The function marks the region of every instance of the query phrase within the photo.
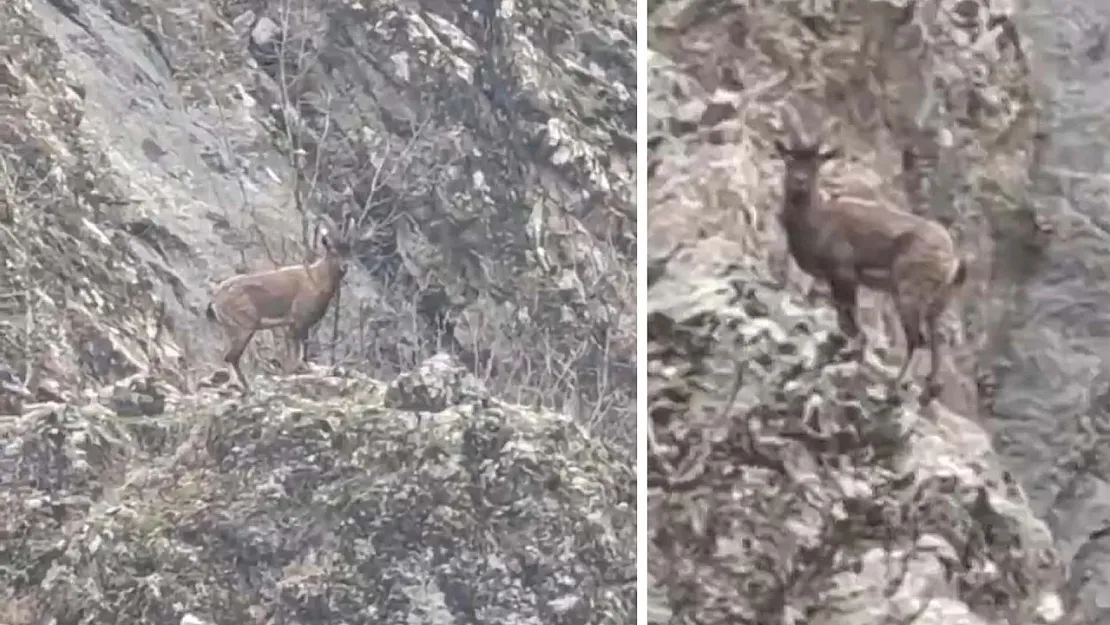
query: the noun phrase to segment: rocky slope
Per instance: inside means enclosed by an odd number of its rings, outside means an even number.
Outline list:
[[[331,623],[628,623],[635,602],[635,474],[626,458],[593,439],[569,416],[520,408],[492,398],[450,357],[441,354],[386,386],[353,372],[330,368],[295,377],[263,378],[249,400],[216,388],[185,396],[145,374],[122,381],[96,401],[81,405],[45,403],[2,421],[0,511],[0,622],[12,625],[39,623],[221,623],[244,622]]]
[[[650,599],[654,623],[1022,623],[1058,621],[1066,609],[1059,594],[1065,570],[1046,525],[1034,515],[1021,488],[1001,464],[981,423],[990,407],[990,382],[976,356],[989,350],[1006,293],[1046,240],[1046,224],[1023,203],[1029,169],[1037,160],[1038,117],[1026,58],[1007,3],[979,1],[784,3],[771,7],[727,6],[696,0],[653,3],[650,34],[649,275],[649,549]],[[945,391],[939,402],[921,407],[916,385],[896,390],[888,383],[903,356],[900,333],[883,298],[868,293],[860,304],[874,353],[862,366],[848,358],[821,290],[788,260],[777,219],[781,173],[770,142],[798,124],[841,146],[847,157],[827,168],[827,185],[863,185],[947,224],[974,260],[970,284],[946,319]]]
[[[634,374],[634,3],[571,2],[425,3],[19,0],[0,3],[0,513],[0,623],[457,622],[625,623],[633,612]],[[275,376],[268,366],[281,343],[260,332],[243,364],[258,388],[246,399],[212,383],[224,345],[203,313],[214,282],[238,272],[298,262],[313,254],[313,231],[348,214],[359,219],[357,263],[310,348],[312,361],[329,365],[307,376]]]
[[[187,387],[208,374],[219,355],[219,335],[202,316],[212,284],[238,271],[298,262],[312,253],[312,235],[322,215],[335,220],[350,212],[360,219],[360,270],[352,273],[337,315],[321,334],[316,357],[353,364],[384,379],[413,366],[441,347],[458,354],[492,389],[521,401],[574,409],[613,436],[631,440],[634,342],[634,5],[630,3],[391,3],[205,2],[22,0],[0,6],[0,176],[3,182],[0,360],[51,397],[63,398],[147,369]],[[264,336],[259,342],[261,360],[270,353]]]

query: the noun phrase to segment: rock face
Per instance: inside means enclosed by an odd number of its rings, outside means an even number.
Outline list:
[[[0,3],[0,547],[0,623],[628,623],[634,608],[635,206],[635,3],[572,0],[428,2],[259,2],[252,0],[17,0]],[[214,284],[232,274],[300,262],[315,255],[318,227],[333,227],[350,214],[357,221],[355,259],[337,299],[309,346],[313,374],[273,377],[266,369],[282,339],[259,332],[242,363],[256,393],[243,400],[221,384],[222,332],[203,315]]]
[[[1018,233],[1033,251],[1041,243],[1037,217],[1019,208],[1027,169],[1035,159],[1036,110],[1030,95],[1029,70],[1008,6],[1000,2],[880,1],[728,7],[698,0],[677,0],[651,4],[649,112],[649,374],[649,619],[661,623],[1053,623],[1063,617],[1063,567],[1046,525],[1034,515],[1021,488],[1003,467],[980,423],[991,400],[977,373],[977,354],[991,342],[990,327],[1000,313],[994,283],[1022,269],[1006,259],[1006,237]],[[799,129],[841,147],[846,156],[823,169],[824,191],[861,187],[949,225],[961,248],[974,256],[968,285],[945,318],[944,392],[939,401],[922,407],[917,384],[895,389],[890,381],[903,356],[901,332],[887,298],[865,292],[860,312],[873,349],[864,364],[851,358],[820,285],[801,272],[788,257],[778,219],[782,171],[771,142]]]
[[[1005,622],[1011,615],[1060,615],[1055,589],[1061,572],[1046,524],[1033,516],[1020,489],[1000,467],[987,435],[973,422],[935,402],[924,410],[885,381],[883,375],[851,358],[832,318],[751,270],[734,267],[718,274],[685,272],[677,259],[673,278],[657,283],[649,317],[649,412],[653,426],[649,470],[649,513],[653,537],[648,563],[655,586],[655,622],[758,623],[804,621],[809,623],[958,622]]]
[[[330,369],[295,377],[258,379],[256,394],[244,402],[233,392],[211,390],[185,397],[165,388],[165,411],[153,418],[127,418],[115,410],[127,392],[116,389],[101,404],[36,404],[21,417],[5,420],[0,458],[0,546],[6,562],[1,596],[5,623],[75,622],[126,623],[228,622],[627,623],[635,603],[635,474],[628,459],[590,438],[572,418],[557,413],[528,411],[496,400],[463,400],[422,418],[384,406],[385,386],[358,374]],[[155,383],[135,380],[132,395],[149,396]],[[135,396],[124,405],[142,405]]]
[[[202,315],[214,283],[235,273],[300,262],[313,254],[315,229],[350,213],[359,218],[358,266],[348,276],[336,317],[321,326],[315,358],[352,364],[382,380],[390,378],[439,351],[449,351],[486,380],[491,392],[537,402],[576,405],[605,414],[606,433],[631,444],[635,348],[634,213],[635,4],[578,2],[362,3],[161,2],[20,0],[0,6],[0,262],[0,363],[22,372],[33,366],[36,386],[65,399],[147,370],[189,389],[219,361],[222,336]],[[251,349],[258,361],[269,359],[267,336]]]

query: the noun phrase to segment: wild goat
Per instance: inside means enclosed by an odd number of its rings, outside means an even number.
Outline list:
[[[306,367],[306,342],[310,329],[323,317],[345,274],[351,253],[350,229],[353,220],[348,218],[334,241],[324,228],[319,238],[325,254],[314,262],[235,276],[227,279],[218,285],[206,310],[206,317],[223,327],[229,343],[223,360],[231,365],[245,395],[251,390],[238,364],[243,352],[257,330],[288,327],[286,338],[287,352],[286,370],[295,361],[297,369]]]
[[[786,232],[789,252],[803,271],[829,284],[841,331],[851,339],[858,341],[862,360],[866,347],[866,338],[862,335],[856,317],[858,285],[891,294],[906,337],[907,349],[906,359],[894,380],[897,385],[904,378],[918,350],[926,345],[930,347],[931,361],[923,401],[928,402],[939,392],[940,346],[939,319],[957,289],[966,281],[967,262],[958,256],[951,236],[939,223],[899,209],[876,198],[860,197],[846,193],[823,201],[818,192],[818,173],[821,166],[839,155],[839,149],[821,149],[820,142],[797,141],[789,147],[777,139],[774,146],[785,163],[781,222]]]

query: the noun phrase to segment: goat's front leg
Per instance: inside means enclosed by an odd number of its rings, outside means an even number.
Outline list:
[[[856,316],[858,287],[854,282],[839,280],[831,280],[830,285],[831,295],[837,314],[839,330],[856,344],[855,348],[859,350],[858,357],[861,362],[864,360],[866,351],[866,335],[861,331]]]
[[[306,350],[307,332],[299,329],[295,326],[292,326],[287,329],[286,340],[287,345],[285,371],[290,374],[303,373],[310,369],[306,361]]]

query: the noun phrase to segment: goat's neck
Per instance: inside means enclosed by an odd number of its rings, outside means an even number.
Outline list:
[[[323,283],[329,285],[332,290],[337,287],[340,277],[340,266],[339,262],[325,255],[308,265],[307,269],[312,278],[316,282]]]
[[[809,222],[808,215],[811,210],[817,206],[820,201],[817,183],[814,181],[806,185],[792,184],[784,185],[782,220],[788,226],[802,227]]]

